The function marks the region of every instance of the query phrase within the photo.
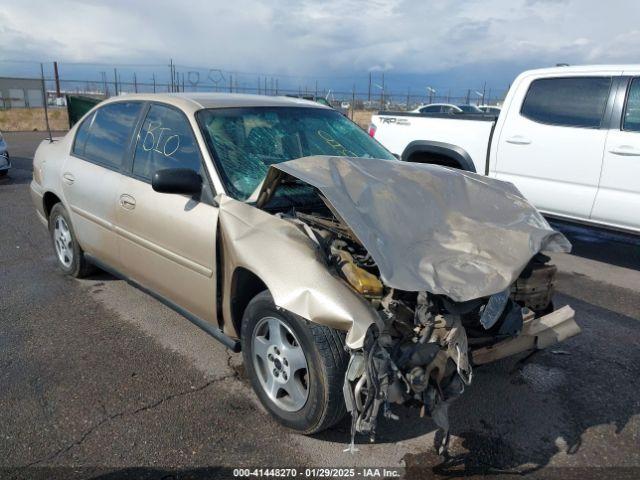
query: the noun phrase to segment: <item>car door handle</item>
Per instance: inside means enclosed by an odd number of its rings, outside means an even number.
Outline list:
[[[506,142],[509,143],[517,145],[527,145],[531,143],[531,140],[523,136],[519,135],[515,135],[506,139]]]
[[[65,172],[62,176],[63,180],[66,184],[70,185],[74,183],[75,179],[74,175],[68,172]]]
[[[609,152],[616,155],[627,156],[640,156],[640,149],[635,148],[629,145],[620,145],[609,149]]]
[[[136,204],[135,198],[130,195],[126,194],[122,194],[119,201],[121,207],[127,210],[132,210],[135,208]]]

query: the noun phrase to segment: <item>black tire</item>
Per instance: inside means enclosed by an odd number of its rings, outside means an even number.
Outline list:
[[[1,171],[0,172],[0,177],[3,177],[7,176],[8,172],[8,170],[3,170]]]
[[[244,364],[253,388],[263,405],[279,422],[287,427],[304,434],[312,434],[328,428],[336,423],[344,417],[346,410],[342,389],[344,377],[348,362],[348,355],[344,347],[345,333],[319,324],[315,324],[284,310],[276,308],[271,295],[267,290],[252,299],[244,312],[241,331],[241,338]],[[307,359],[308,371],[308,398],[303,408],[295,412],[283,411],[268,397],[259,380],[253,363],[252,342],[254,331],[260,320],[266,317],[275,317],[291,328],[297,337]]]
[[[69,216],[65,208],[61,203],[56,203],[51,210],[49,218],[49,230],[54,250],[57,266],[62,272],[76,278],[82,278],[92,273],[94,269],[93,265],[88,262],[84,255],[84,253],[78,242]],[[63,218],[71,234],[71,242],[73,257],[69,266],[67,266],[59,259],[56,249],[54,235],[54,230],[59,218]]]

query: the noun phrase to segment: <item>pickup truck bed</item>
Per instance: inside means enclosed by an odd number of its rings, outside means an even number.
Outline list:
[[[442,164],[446,166],[453,166],[478,173],[489,174],[488,163],[491,139],[498,118],[494,115],[432,113],[423,114],[402,112],[380,111],[376,118],[380,125],[395,125],[396,128],[379,128],[374,137],[393,153],[407,161]],[[452,165],[448,158],[456,157],[458,165]],[[423,137],[416,138],[416,131],[424,132]]]
[[[640,108],[640,65],[562,67],[524,72],[515,79],[498,116],[474,114],[382,112],[373,116],[369,133],[394,154],[406,161],[436,164],[476,172],[513,183],[533,205],[548,216],[640,234]]]

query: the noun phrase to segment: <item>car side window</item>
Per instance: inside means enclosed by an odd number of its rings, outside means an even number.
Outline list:
[[[521,110],[521,115],[529,119],[540,123],[564,126],[588,128],[600,128],[607,102],[612,81],[611,77],[565,77],[563,78],[548,78],[534,80],[531,84],[524,100]]]
[[[83,153],[77,152],[82,157],[93,162],[117,169],[122,166],[132,132],[143,104],[139,102],[119,102],[106,105],[96,110],[90,122],[84,122],[80,129],[84,128],[85,123],[89,124],[84,145]],[[79,131],[74,144],[74,154],[76,146],[80,148],[78,136],[82,139]]]
[[[133,163],[133,175],[149,181],[156,170],[170,168],[189,168],[201,174],[201,159],[198,147],[192,131],[186,119],[183,114],[172,108],[152,103],[138,136]]]
[[[72,152],[79,156],[84,156],[84,152],[87,139],[89,135],[89,131],[95,117],[95,112],[94,112],[84,120],[77,130],[73,145]]]
[[[640,78],[634,78],[629,88],[626,101],[622,130],[629,131],[640,132]]]

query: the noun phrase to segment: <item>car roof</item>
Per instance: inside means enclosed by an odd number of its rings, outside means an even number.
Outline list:
[[[212,92],[184,92],[179,93],[133,94],[123,94],[106,100],[103,104],[113,102],[130,100],[151,101],[156,101],[172,105],[187,111],[194,112],[198,110],[212,108],[247,107],[300,107],[329,109],[331,108],[313,101],[283,96],[271,96],[247,94]]]
[[[429,104],[423,105],[419,108],[422,108],[430,106],[453,106],[455,107],[456,105],[448,103],[431,103]]]

